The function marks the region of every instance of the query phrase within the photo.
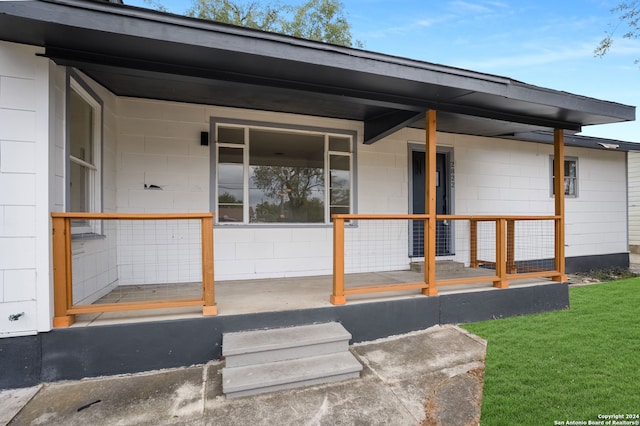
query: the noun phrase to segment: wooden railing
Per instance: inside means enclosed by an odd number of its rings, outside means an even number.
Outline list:
[[[562,279],[564,275],[560,266],[564,264],[563,251],[559,250],[558,243],[559,228],[562,224],[560,216],[483,216],[461,215],[442,215],[432,216],[423,214],[405,215],[377,215],[337,214],[332,216],[334,233],[333,262],[333,292],[329,300],[333,305],[345,304],[348,295],[404,290],[420,289],[423,295],[437,295],[437,287],[444,286],[492,282],[494,287],[507,289],[510,280],[547,277],[557,281]],[[423,250],[425,254],[424,275],[422,281],[345,288],[345,223],[354,221],[424,221],[424,229]],[[436,250],[435,237],[428,234],[435,231],[437,221],[467,221],[469,225],[468,251],[469,255],[467,260],[470,268],[483,268],[483,273],[476,276],[470,276],[442,279],[435,279],[435,264]],[[552,253],[551,258],[539,265],[528,262],[517,262],[516,257],[516,222],[550,221],[554,224],[551,228],[553,242],[551,247],[544,248]],[[496,225],[492,237],[496,243],[491,249],[492,259],[483,259],[479,254],[479,242],[482,238],[478,233],[479,223],[491,222]]]
[[[157,214],[95,213],[68,213],[52,213],[53,243],[54,301],[54,327],[67,327],[74,323],[76,315],[81,314],[180,307],[195,306],[203,306],[203,315],[217,315],[217,309],[215,301],[213,260],[213,213]],[[72,243],[72,221],[97,221],[116,221],[123,220],[134,221],[165,220],[169,221],[180,220],[200,220],[202,265],[202,296],[197,298],[190,298],[111,303],[81,304],[73,304]]]

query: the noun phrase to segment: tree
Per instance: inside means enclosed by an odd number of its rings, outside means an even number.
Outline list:
[[[256,166],[253,170],[252,180],[256,188],[260,189],[265,196],[270,198],[273,202],[264,201],[256,208],[256,216],[263,221],[274,221],[275,212],[278,212],[278,217],[280,221],[309,222],[323,221],[324,217],[324,206],[322,201],[317,198],[317,191],[324,191],[324,170],[320,168],[292,166]]]
[[[634,0],[632,1],[622,2],[612,9],[611,8],[611,13],[618,15],[619,22],[611,32],[607,31],[605,36],[594,51],[595,56],[602,57],[610,50],[613,43],[613,38],[616,32],[621,25],[627,27],[627,31],[622,36],[622,38],[633,39],[640,37],[640,0]]]
[[[283,22],[281,31],[280,32],[300,38],[345,46],[352,46],[352,38],[350,30],[350,25],[344,15],[342,3],[336,0],[310,0],[298,8],[295,12],[292,20]],[[362,48],[362,42],[356,41],[355,45]]]
[[[192,17],[211,20],[224,23],[266,31],[277,31],[278,27],[278,22],[281,18],[282,11],[282,7],[274,5],[266,4],[262,6],[257,2],[253,1],[245,4],[228,0],[193,0],[192,8],[188,10],[187,14]]]
[[[192,8],[186,13],[192,17],[213,20],[219,22],[289,35],[297,37],[339,45],[364,47],[360,41],[353,41],[351,33],[351,27],[345,16],[344,7],[340,0],[310,0],[299,6],[270,3],[261,4],[256,1],[228,0],[193,0]]]

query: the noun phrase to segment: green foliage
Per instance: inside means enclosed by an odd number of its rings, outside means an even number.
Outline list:
[[[157,0],[144,0],[144,3],[149,5],[152,8],[159,11],[164,12],[169,12],[169,10]]]
[[[252,180],[255,186],[261,190],[264,195],[280,202],[274,203],[263,202],[256,206],[256,220],[268,222],[279,221],[302,222],[320,222],[324,220],[324,206],[322,201],[314,197],[314,193],[324,190],[324,170],[320,168],[291,166],[256,166],[253,170]]]
[[[211,20],[224,23],[266,31],[277,31],[282,12],[282,7],[275,5],[266,4],[262,5],[255,1],[244,3],[238,1],[222,0],[193,0],[192,8],[188,10],[187,14],[192,17]]]
[[[361,41],[352,41],[351,27],[345,16],[343,4],[338,0],[310,0],[299,6],[276,3],[260,3],[256,1],[228,0],[193,0],[193,4],[187,13],[189,16],[204,19],[266,31],[290,35],[297,37],[339,45],[363,47]]]
[[[345,17],[342,3],[335,0],[310,0],[298,8],[289,8],[294,13],[292,21],[282,21],[282,28],[280,32],[300,38],[324,42],[337,45],[348,46],[352,46],[352,38],[350,30],[350,25]],[[362,43],[356,41],[357,47],[362,47]]]
[[[225,193],[220,194],[218,198],[219,203],[228,204],[238,204],[242,203],[242,201],[238,199],[233,195],[227,192],[223,192]]]
[[[596,57],[602,57],[609,52],[613,44],[615,33],[621,26],[626,28],[626,32],[622,34],[622,38],[633,39],[640,37],[640,0],[622,2],[612,9],[611,8],[611,13],[617,15],[619,21],[612,31],[605,32],[605,36],[593,52]]]
[[[481,425],[521,424],[526,425],[552,425],[556,421],[596,421],[598,414],[637,413],[640,406],[640,394],[637,390],[638,377],[637,368],[640,363],[640,278],[631,279],[570,289],[570,310],[469,324],[463,327],[488,341]]]

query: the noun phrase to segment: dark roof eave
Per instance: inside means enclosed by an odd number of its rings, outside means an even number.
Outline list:
[[[552,108],[560,118],[548,122],[558,122],[561,128],[564,119],[568,128],[575,129],[583,125],[635,120],[635,107],[542,88],[502,77],[361,50],[305,40],[283,35],[259,31],[128,6],[81,0],[33,0],[16,2],[0,2],[0,24],[5,13],[58,27],[79,29],[100,34],[103,38],[121,36],[139,40],[144,47],[139,55],[154,51],[162,51],[170,45],[190,46],[205,56],[209,52],[226,52],[235,54],[239,65],[247,66],[248,58],[268,58],[281,68],[290,64],[300,67],[307,73],[301,76],[310,84],[322,84],[314,70],[318,67],[334,69],[359,82],[364,77],[376,79],[377,86],[389,91],[395,85],[423,85],[435,88],[455,88],[459,93],[449,99],[424,99],[432,103],[454,101],[463,110],[473,111],[483,99],[469,99],[480,96],[497,106],[495,110],[518,117],[537,110],[541,107]],[[21,42],[47,46],[47,40],[38,40],[38,34],[26,34]],[[211,37],[212,32],[218,36]]]
[[[640,143],[629,142],[612,139],[581,135],[576,135],[564,134],[564,142],[565,146],[569,146],[609,151],[628,152],[640,152]],[[554,136],[552,132],[548,131],[537,131],[533,132],[521,133],[502,137],[506,139],[514,139],[531,142],[550,144],[554,144]]]

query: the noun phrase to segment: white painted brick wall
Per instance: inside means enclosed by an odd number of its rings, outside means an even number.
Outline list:
[[[297,124],[353,130],[361,129],[361,124],[310,117],[301,120],[300,116],[254,111],[249,111],[146,100],[122,98],[119,102],[120,117],[117,182],[117,205],[120,212],[196,212],[209,211],[210,147],[200,146],[200,132],[209,130],[209,121],[212,116],[290,124],[294,119]],[[274,276],[305,275],[331,272],[331,249],[332,233],[329,227],[264,228],[232,227],[221,225],[215,228],[216,279],[236,279]],[[123,273],[140,283],[150,271],[133,263],[121,264],[121,281]],[[163,190],[144,190],[144,184],[161,186]],[[393,174],[395,167],[394,154],[390,154],[394,164],[388,174]]]
[[[208,130],[208,116],[252,119],[263,121],[288,123],[289,117],[284,114],[229,109],[130,99],[123,99],[120,104],[123,117],[120,132],[118,183],[118,209],[122,211],[189,211],[208,210],[209,172],[209,148],[199,146],[199,132]],[[438,133],[439,145],[453,147],[455,166],[455,214],[490,214],[553,215],[553,201],[549,192],[549,159],[553,147],[546,145]],[[311,273],[331,273],[331,228],[302,227],[293,229],[285,228],[245,228],[217,226],[215,231],[216,251],[216,279],[234,279]],[[424,143],[424,131],[404,129],[372,145],[358,145],[357,163],[358,179],[358,208],[361,213],[407,213],[409,203],[407,142]],[[599,151],[567,149],[567,155],[580,156],[580,198],[567,200],[567,241],[575,241],[567,249],[567,255],[598,254],[617,246],[616,252],[625,250],[616,242],[620,235],[605,233],[596,235],[599,243],[581,244],[578,236],[588,230],[588,223],[600,223],[598,213],[588,204],[593,197],[613,204],[607,211],[620,209],[620,194],[596,194],[598,181],[593,175],[599,167],[619,167],[620,158],[616,157],[611,164],[598,164]],[[407,232],[401,231],[399,239],[389,246],[377,264],[388,263],[398,267],[407,267],[409,262]],[[310,117],[302,120],[296,115],[296,123],[361,130],[360,125]],[[571,215],[581,213],[586,206],[589,211],[584,225],[572,219]],[[163,192],[140,189],[142,182],[164,186]],[[307,266],[306,253],[313,253],[316,260]],[[355,259],[349,267],[355,270],[359,261]],[[289,242],[292,234],[301,244]]]
[[[554,204],[550,192],[549,158],[553,153],[553,146],[516,141],[496,140],[460,135],[438,135],[438,141],[453,147],[455,166],[455,214],[495,214],[554,215]],[[567,197],[565,201],[566,215],[566,257],[626,252],[626,194],[625,153],[570,147],[566,147],[564,155],[578,158],[578,198]],[[409,131],[409,139],[420,140],[423,131]]]

